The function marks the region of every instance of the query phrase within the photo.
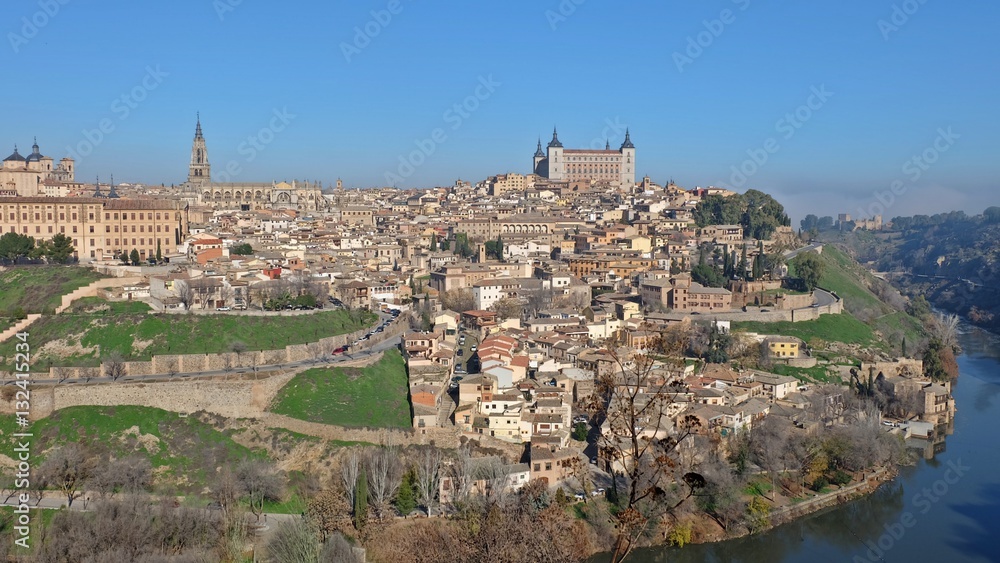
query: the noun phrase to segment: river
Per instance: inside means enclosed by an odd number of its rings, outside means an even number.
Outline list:
[[[749,563],[796,562],[811,563],[840,562],[1000,562],[1000,434],[1000,336],[964,326],[959,339],[964,352],[958,359],[961,374],[953,390],[957,408],[953,432],[930,460],[921,460],[914,466],[904,467],[897,478],[867,497],[805,517],[760,535],[710,544],[690,545],[680,549],[647,549],[634,553],[633,563],[745,562]]]

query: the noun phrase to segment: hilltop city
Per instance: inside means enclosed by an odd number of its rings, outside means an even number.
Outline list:
[[[16,147],[0,168],[0,281],[12,292],[51,286],[51,297],[3,301],[0,370],[13,377],[15,334],[30,335],[33,385],[51,389],[30,415],[40,424],[72,409],[162,409],[155,416],[184,416],[240,437],[241,447],[264,450],[285,483],[264,508],[250,484],[243,501],[259,519],[337,510],[317,527],[350,538],[354,549],[394,561],[393,543],[378,540],[398,517],[464,518],[467,499],[530,495],[541,505],[583,505],[567,525],[539,531],[569,560],[605,550],[625,556],[638,545],[706,541],[757,531],[875,488],[895,472],[903,443],[929,456],[949,431],[955,409],[946,370],[947,322],[897,294],[834,246],[822,244],[794,227],[781,204],[763,191],[681,186],[640,176],[638,129],[601,148],[570,148],[570,140],[527,140],[524,168],[424,189],[359,188],[286,178],[251,182],[214,182],[209,131],[197,117],[185,181],[155,185],[78,180],[73,159],[44,156],[36,139],[26,156]],[[152,468],[142,493],[219,500],[217,476],[244,460],[220,457],[183,479],[168,465]],[[169,440],[138,422],[109,441],[132,444],[127,452],[95,446],[79,456],[114,462]],[[824,218],[831,230],[883,230],[883,219],[842,216]],[[385,451],[391,451],[395,486],[371,479]],[[96,497],[97,480],[81,481],[78,498]],[[586,522],[587,540],[571,546],[575,521]],[[293,484],[290,474],[315,475],[322,485]],[[457,535],[467,554],[481,554],[474,538]],[[317,502],[328,488],[343,506]],[[14,401],[4,393],[3,409],[13,414]],[[249,429],[275,438],[252,441]],[[66,444],[47,443],[47,457]],[[282,511],[292,497],[303,504]]]

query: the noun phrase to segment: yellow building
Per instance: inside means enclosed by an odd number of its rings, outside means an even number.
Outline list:
[[[14,232],[32,237],[38,240],[50,239],[56,234],[61,233],[72,239],[75,250],[74,256],[81,261],[110,260],[116,254],[136,249],[143,260],[156,256],[158,246],[162,255],[175,254],[178,246],[188,232],[188,210],[183,203],[172,200],[150,199],[118,199],[43,197],[1,197],[0,202],[0,233]]]
[[[795,358],[799,356],[801,340],[793,337],[773,336],[765,339],[769,355],[775,358]]]

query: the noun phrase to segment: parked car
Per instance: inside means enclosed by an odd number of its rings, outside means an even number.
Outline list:
[[[585,495],[581,492],[579,492],[574,495],[574,498],[578,501],[582,501],[586,499]]]
[[[472,345],[470,349],[471,354],[472,353],[474,353],[478,350],[478,346],[476,345]]]
[[[229,311],[232,309],[229,307],[220,307],[216,309],[218,310],[216,311],[225,312]]]
[[[456,353],[459,356],[463,356],[464,354],[464,349],[460,348],[459,348]]]

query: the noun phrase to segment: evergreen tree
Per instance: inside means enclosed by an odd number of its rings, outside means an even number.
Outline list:
[[[137,249],[133,248],[129,255],[129,259],[133,266],[138,266],[140,262],[140,257],[139,253]]]
[[[432,234],[430,245],[430,252],[434,252],[438,250],[437,236],[436,234]]]
[[[161,245],[158,239],[157,243],[156,254],[156,259],[157,263],[162,262]]]
[[[417,504],[416,498],[417,494],[417,478],[413,469],[409,469],[404,475],[396,496],[395,503],[397,510],[401,516],[407,516],[416,508]]]
[[[498,260],[503,261],[504,257],[504,245],[499,234],[496,241],[496,256]]]
[[[48,246],[46,256],[52,262],[63,264],[67,262],[72,255],[74,248],[72,245],[72,240],[64,234],[58,232],[52,239],[51,244]]]
[[[11,232],[0,235],[0,259],[11,261],[15,261],[20,258],[27,257],[35,247],[35,240],[29,236]]]
[[[907,344],[905,334],[902,338],[901,345],[901,355],[904,359],[907,355]]]
[[[734,271],[733,264],[733,260],[727,245],[724,249],[723,277],[728,280],[732,278]]]
[[[747,248],[744,243],[742,250],[741,256],[737,270],[737,275],[740,279],[745,280],[747,276],[747,268],[748,264],[747,259]]]

